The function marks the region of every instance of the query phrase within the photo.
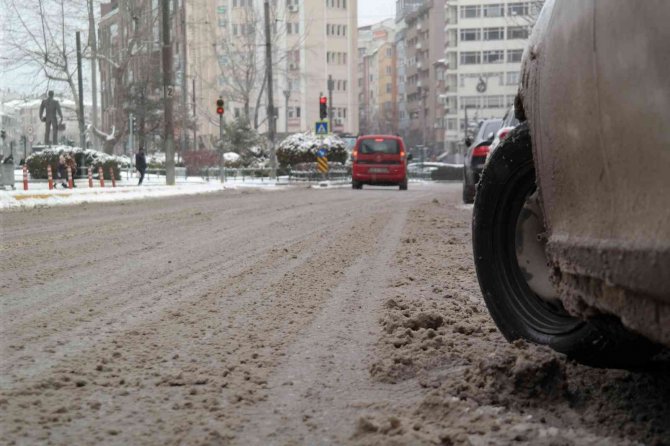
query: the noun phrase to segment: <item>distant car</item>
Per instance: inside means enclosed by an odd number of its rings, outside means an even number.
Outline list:
[[[510,131],[511,131],[520,124],[519,120],[515,116],[514,108],[513,107],[508,110],[504,116],[501,128],[497,131],[494,139],[489,148],[489,152],[487,155],[487,160],[495,150],[508,135]]]
[[[648,360],[661,346],[670,347],[670,146],[667,115],[670,108],[670,26],[670,2],[632,2],[628,0],[592,0],[566,1],[546,0],[523,58],[516,114],[521,122],[492,154],[482,174],[473,211],[473,257],[483,297],[495,323],[507,340],[523,339],[548,346],[582,362],[604,366],[629,366]]]
[[[407,154],[402,137],[386,135],[366,135],[358,138],[352,154],[352,189],[362,189],[364,184],[375,185],[398,186],[400,190],[407,190],[408,186],[407,167],[407,161],[412,159],[411,154]]]
[[[501,127],[502,123],[502,119],[490,119],[482,122],[473,141],[470,145],[467,151],[464,162],[463,171],[463,202],[469,204],[474,202],[475,192],[475,188],[480,176],[489,152],[489,146],[493,141],[495,134]]]

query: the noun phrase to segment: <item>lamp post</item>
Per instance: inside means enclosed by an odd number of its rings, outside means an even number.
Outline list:
[[[290,93],[291,93],[290,89],[285,89],[287,90],[283,90],[283,92],[285,99],[285,133],[288,134],[288,119],[289,115],[288,112]]]

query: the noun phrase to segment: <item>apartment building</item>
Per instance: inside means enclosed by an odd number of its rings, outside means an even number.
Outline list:
[[[264,133],[268,130],[265,57],[264,0],[179,0],[171,3],[171,39],[173,47],[175,138],[183,143],[185,134],[197,134],[197,148],[212,148],[219,135],[219,117],[216,113],[216,100],[221,96],[225,102],[224,119],[246,118],[253,127]],[[331,127],[334,132],[358,134],[358,99],[356,83],[357,0],[270,0],[270,10],[274,104],[278,133],[290,133],[312,129],[319,118],[319,95],[329,95],[328,78],[332,79]],[[114,124],[127,133],[129,112],[137,105],[137,97],[146,101],[148,108],[162,99],[160,4],[159,0],[112,0],[101,5],[99,52],[100,56],[102,129],[109,132]],[[147,135],[148,143],[160,135],[160,130],[151,125],[153,135]]]
[[[446,78],[446,91],[444,95],[446,127],[444,131],[447,151],[457,154],[462,148],[466,126],[488,118],[500,118],[513,103],[519,81],[520,63],[532,25],[543,2],[536,1],[445,0],[445,27],[446,31],[445,54],[447,63]]]
[[[332,79],[331,127],[334,132],[357,134],[358,130],[358,100],[356,83],[357,0],[271,0],[271,8],[274,106],[277,120],[277,132],[291,133],[313,129],[315,121],[319,120],[319,95],[329,96],[328,79]],[[194,81],[198,126],[202,134],[218,135],[218,118],[215,114],[214,101],[221,95],[226,103],[225,119],[247,118],[252,126],[263,132],[267,130],[267,90],[265,84],[265,41],[263,0],[189,0],[187,4],[187,18],[186,25],[188,60],[187,76]]]
[[[405,34],[405,94],[410,123],[406,141],[410,147],[422,146],[427,149],[426,154],[430,157],[442,152],[445,133],[443,127],[444,106],[440,96],[444,90],[444,76],[445,66],[444,55],[445,41],[444,24],[445,0],[426,0],[416,10],[407,14],[405,18],[406,27]]]
[[[398,112],[397,65],[398,67],[395,45],[395,26],[394,19],[388,19],[379,23],[359,28],[358,51],[359,122],[361,133],[393,134],[397,133],[399,120]]]

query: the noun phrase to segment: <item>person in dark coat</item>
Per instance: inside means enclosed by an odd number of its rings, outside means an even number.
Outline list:
[[[142,147],[140,147],[138,152],[135,156],[135,163],[137,171],[140,173],[140,178],[137,186],[141,185],[144,177],[147,165],[146,163],[146,159],[144,151]]]
[[[60,154],[57,169],[57,179],[56,184],[59,180],[60,181],[63,188],[68,188],[68,185],[65,183],[67,175],[66,174],[66,163],[65,156]]]

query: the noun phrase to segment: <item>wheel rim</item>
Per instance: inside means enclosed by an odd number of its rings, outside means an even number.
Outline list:
[[[558,299],[551,299],[551,295],[542,298],[531,289],[522,270],[519,265],[519,259],[517,255],[517,235],[523,225],[520,221],[524,219],[523,211],[536,190],[532,166],[519,173],[516,179],[510,182],[513,186],[506,191],[504,199],[500,201],[502,206],[498,215],[502,215],[502,221],[497,222],[500,229],[498,233],[500,238],[496,244],[502,251],[501,255],[496,256],[498,263],[497,267],[504,271],[502,278],[503,283],[510,297],[510,307],[517,317],[523,320],[534,330],[542,334],[551,336],[569,333],[582,326],[583,322],[571,316],[567,313]]]

